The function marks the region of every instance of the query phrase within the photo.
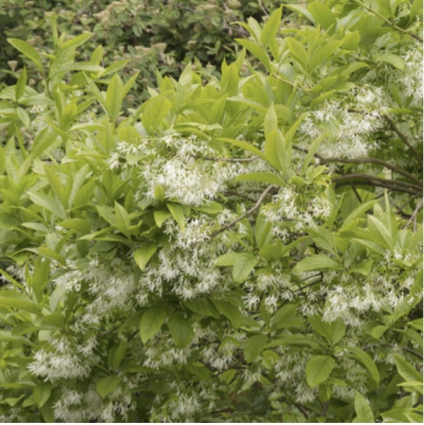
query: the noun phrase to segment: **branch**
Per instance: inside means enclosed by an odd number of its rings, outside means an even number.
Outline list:
[[[412,37],[421,43],[423,42],[423,39],[415,33],[411,33],[404,29],[398,26],[370,7],[359,1],[356,2],[362,5],[364,8],[377,16],[385,22],[395,29]]]
[[[250,162],[255,160],[259,158],[260,157],[256,156],[249,158],[242,158],[238,159],[234,158],[216,158],[208,157],[194,156],[194,158],[199,159],[211,161],[215,161],[234,162]]]
[[[414,233],[416,230],[416,223],[417,215],[419,211],[423,206],[423,197],[420,202],[417,205],[415,209],[407,223],[403,226],[403,229],[406,229],[413,220],[414,226]]]
[[[413,175],[404,170],[401,169],[396,166],[377,158],[358,158],[354,159],[332,158],[320,158],[320,162],[324,164],[331,163],[336,163],[338,162],[348,164],[377,164],[389,169],[409,179],[422,186],[422,181],[418,179]]]
[[[407,138],[396,126],[392,120],[388,115],[383,115],[384,117],[388,122],[391,128],[400,138],[408,147],[414,154],[418,161],[421,167],[421,169],[423,168],[423,164],[422,160],[420,156],[414,147],[408,142]]]
[[[211,237],[215,237],[229,228],[233,226],[239,222],[240,221],[252,214],[255,210],[259,208],[263,200],[270,190],[273,189],[273,185],[269,185],[266,189],[261,195],[255,205],[244,214],[243,215],[232,222],[224,226],[220,229],[217,231],[213,233]]]
[[[335,187],[340,187],[345,185],[354,183],[359,184],[363,184],[371,186],[379,187],[383,187],[394,191],[398,191],[407,193],[414,194],[418,191],[422,191],[422,187],[414,184],[396,180],[391,180],[380,178],[374,176],[357,173],[353,174],[344,175],[337,177],[333,177],[332,180],[335,183],[340,183]]]

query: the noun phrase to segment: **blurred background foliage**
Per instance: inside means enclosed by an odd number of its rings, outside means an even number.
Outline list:
[[[16,51],[5,39],[9,37],[23,39],[41,50],[52,48],[50,25],[50,17],[53,12],[57,15],[58,32],[74,36],[86,32],[93,32],[93,37],[84,46],[81,60],[87,60],[97,45],[101,44],[105,52],[104,60],[110,63],[124,60],[128,62],[123,71],[124,78],[128,77],[134,70],[140,70],[140,77],[127,100],[131,104],[137,97],[137,102],[147,97],[147,86],[156,79],[156,69],[162,74],[177,78],[188,62],[193,61],[197,69],[206,75],[211,74],[218,76],[222,60],[232,62],[238,45],[233,38],[247,36],[247,31],[236,22],[245,22],[250,15],[260,22],[268,19],[270,11],[285,1],[269,0],[245,1],[241,0],[126,0],[119,1],[97,0],[28,1],[24,0],[0,0],[0,52],[0,85],[15,82],[14,71],[21,68],[23,64],[16,60]],[[33,78],[30,84],[35,87],[39,82]]]

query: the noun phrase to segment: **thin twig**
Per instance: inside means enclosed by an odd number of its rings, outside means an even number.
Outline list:
[[[216,158],[210,157],[194,156],[194,158],[199,159],[210,161],[214,161],[219,162],[221,161],[226,162],[235,162],[233,163],[240,162],[250,162],[255,160],[259,158],[260,157],[256,156],[249,158]]]
[[[410,36],[415,39],[421,43],[424,41],[421,37],[414,33],[409,32],[406,30],[398,26],[370,7],[366,5],[360,1],[357,1],[357,3],[361,4],[364,8],[380,18],[381,19],[395,29]]]
[[[400,138],[408,147],[414,154],[418,161],[421,167],[421,169],[423,168],[423,164],[422,160],[420,156],[416,150],[409,142],[406,136],[400,131],[392,120],[388,115],[383,115],[384,117],[388,122],[391,128]]]
[[[231,191],[227,191],[223,193],[225,197],[226,196],[238,196],[248,200],[251,202],[255,202],[255,200],[251,198],[246,195]]]
[[[406,229],[412,221],[413,223],[414,221],[414,226],[413,228],[415,233],[416,229],[416,221],[417,215],[419,211],[423,206],[423,197],[420,202],[417,205],[415,209],[407,223],[403,226],[403,229]]]
[[[354,193],[359,201],[360,204],[362,204],[362,199],[357,190],[356,187],[350,179],[348,179],[348,181],[350,184],[352,188]]]
[[[380,346],[389,347],[393,348],[394,347],[390,344],[386,343],[373,343],[369,344],[364,347],[363,348],[364,351],[375,346]],[[404,346],[400,347],[405,351],[421,359],[423,359],[423,355],[417,352],[416,351]]]
[[[117,326],[108,331],[98,334],[97,337],[102,338],[107,336],[114,332],[118,329],[119,329],[120,325]]]
[[[394,165],[379,159],[375,158],[358,158],[354,159],[334,158],[321,158],[320,162],[324,164],[331,163],[339,163],[337,162],[348,164],[377,164],[389,169],[413,181],[419,185],[422,185],[422,181],[418,179],[413,175],[406,171],[401,169]]]
[[[273,185],[269,185],[266,189],[261,195],[255,205],[244,214],[243,215],[232,222],[224,226],[220,229],[217,231],[213,233],[211,237],[215,237],[229,228],[233,226],[251,214],[257,209],[259,208],[263,200],[271,189],[273,188]]]

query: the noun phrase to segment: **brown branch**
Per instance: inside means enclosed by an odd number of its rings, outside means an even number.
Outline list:
[[[211,237],[215,237],[226,230],[238,223],[240,221],[252,214],[253,212],[259,208],[263,200],[271,189],[273,189],[273,185],[269,185],[266,189],[261,195],[255,205],[244,214],[243,215],[232,222],[224,226],[220,229],[217,231],[213,233]]]
[[[383,115],[384,117],[388,122],[391,128],[400,138],[408,147],[414,154],[418,161],[421,167],[421,169],[423,168],[423,164],[422,160],[420,156],[416,150],[409,142],[407,138],[397,127],[391,118],[387,115]]]
[[[377,164],[389,169],[409,179],[422,186],[422,181],[418,179],[413,175],[406,171],[401,169],[396,166],[382,160],[375,158],[358,158],[354,159],[332,158],[321,158],[320,162],[324,164],[331,163],[336,163],[338,162],[348,164]]]
[[[418,190],[422,190],[422,187],[416,185],[411,183],[395,180],[391,180],[380,178],[374,176],[357,173],[355,174],[351,174],[333,177],[332,179],[333,183],[336,183],[336,187],[340,187],[349,184],[350,186],[351,181],[359,185],[367,185],[377,187],[382,187],[386,188],[390,190],[413,194],[415,194]]]
[[[227,191],[223,193],[226,196],[238,196],[248,200],[252,202],[255,202],[255,200],[247,196],[246,195],[231,191]]]
[[[249,158],[216,158],[208,157],[194,156],[194,158],[199,159],[210,161],[214,161],[233,162],[235,163],[240,162],[250,162],[255,160],[259,158],[260,157],[256,156]]]
[[[413,220],[414,225],[413,226],[413,230],[415,233],[417,225],[416,221],[417,219],[417,215],[419,211],[423,206],[423,199],[421,199],[421,200],[417,205],[415,209],[407,223],[403,226],[403,229],[406,229]]]

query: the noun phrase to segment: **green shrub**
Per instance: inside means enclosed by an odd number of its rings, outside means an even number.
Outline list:
[[[140,79],[131,92],[138,99],[149,96],[145,85],[154,83],[156,70],[164,74],[177,78],[190,60],[196,59],[199,68],[206,67],[203,72],[214,73],[224,59],[232,60],[236,44],[233,40],[234,36],[242,36],[247,32],[235,21],[243,21],[250,16],[260,17],[266,8],[279,5],[280,1],[268,0],[261,2],[241,2],[234,0],[224,2],[216,0],[206,2],[202,0],[174,1],[151,0],[95,1],[78,0],[48,1],[35,2],[20,0],[5,0],[0,15],[0,26],[3,37],[0,41],[0,49],[4,52],[0,61],[0,79],[8,77],[7,71],[16,67],[15,61],[16,55],[12,47],[6,43],[6,37],[20,38],[39,48],[50,49],[52,42],[49,25],[51,13],[57,13],[59,32],[75,36],[85,32],[92,32],[93,36],[80,53],[86,61],[98,43],[103,45],[106,63],[121,61],[126,61],[123,71],[125,77],[135,69],[140,70]],[[125,100],[131,104],[135,100],[131,97]],[[37,76],[33,75],[34,85],[38,80]]]
[[[178,80],[160,75],[148,101],[133,109],[121,107],[138,74],[121,79],[119,63],[104,67],[100,46],[84,61],[75,61],[76,50],[89,41],[87,33],[70,39],[53,32],[54,54],[46,57],[18,38],[8,40],[37,71],[20,70],[16,83],[0,91],[0,197],[0,245],[2,284],[0,291],[0,409],[2,421],[45,422],[133,421],[144,422],[194,421],[201,422],[418,422],[422,420],[422,170],[421,10],[418,2],[367,2],[327,0],[289,6],[290,24],[281,26],[282,9],[276,10],[263,27],[252,18],[244,26],[251,36],[237,41],[243,48],[233,64],[222,63],[221,77],[208,76],[207,82],[188,64]],[[39,73],[43,89],[36,91],[27,84],[34,71]],[[253,67],[246,58],[246,49],[253,58]]]

